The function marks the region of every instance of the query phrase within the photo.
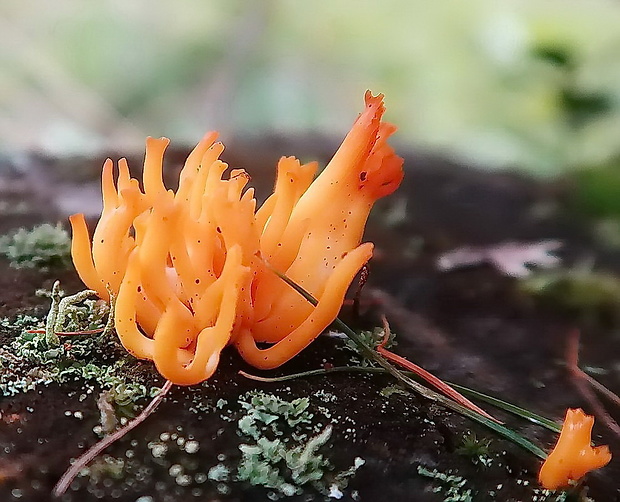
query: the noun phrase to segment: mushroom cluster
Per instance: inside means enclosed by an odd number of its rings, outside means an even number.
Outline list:
[[[303,164],[291,156],[279,160],[274,192],[257,211],[253,188],[246,189],[249,177],[243,169],[231,170],[218,158],[224,150],[215,133],[208,133],[189,155],[181,172],[177,192],[165,188],[162,175],[163,155],[170,140],[147,138],[142,183],[131,177],[126,160],[120,159],[116,176],[111,159],[104,164],[102,175],[103,210],[91,241],[83,214],[70,217],[73,232],[72,257],[82,281],[105,300],[115,299],[115,327],[122,345],[136,357],[153,360],[159,372],[174,383],[188,386],[208,379],[217,367],[222,348],[231,343],[249,364],[262,369],[277,367],[292,358],[314,340],[336,318],[348,288],[358,271],[372,256],[373,244],[360,242],[369,213],[376,200],[395,191],[403,178],[402,161],[386,141],[396,128],[381,120],[384,112],[383,97],[365,93],[365,107],[331,161],[315,179],[317,163]],[[315,307],[278,277],[274,270],[287,275],[319,300]],[[266,349],[256,344],[267,342]]]

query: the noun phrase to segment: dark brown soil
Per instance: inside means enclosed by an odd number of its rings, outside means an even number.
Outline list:
[[[364,315],[357,319],[348,307],[343,314],[355,328],[378,325],[380,313],[385,313],[398,337],[397,352],[447,380],[478,389],[559,421],[569,405],[592,412],[573,386],[562,363],[568,330],[582,327],[582,364],[607,370],[599,379],[612,390],[620,389],[620,339],[615,321],[580,323],[579,316],[548,306],[540,306],[519,292],[514,281],[487,265],[449,272],[438,271],[434,263],[440,253],[465,244],[491,244],[514,240],[527,241],[554,238],[564,241],[562,255],[568,264],[593,255],[612,270],[620,264],[618,257],[598,251],[589,236],[588,225],[562,208],[562,186],[532,182],[512,175],[485,173],[414,155],[406,160],[407,176],[398,193],[380,203],[369,224],[366,239],[376,242],[377,250],[362,300]],[[176,388],[153,416],[106,452],[110,457],[127,459],[122,477],[77,478],[63,501],[113,500],[146,502],[188,500],[268,500],[269,490],[230,481],[230,494],[220,494],[214,481],[196,482],[196,476],[222,461],[233,468],[240,457],[236,420],[240,417],[237,397],[255,388],[290,399],[309,395],[312,407],[328,408],[334,432],[326,452],[337,472],[348,468],[358,456],[366,461],[345,490],[343,500],[382,501],[442,501],[448,492],[433,492],[441,484],[417,473],[418,466],[463,476],[475,500],[544,500],[536,489],[539,459],[471,422],[415,396],[396,393],[386,397],[379,392],[394,382],[387,376],[336,373],[277,384],[253,382],[236,374],[240,368],[252,372],[232,350],[225,352],[215,377],[202,387]],[[69,462],[97,440],[92,428],[100,421],[95,394],[83,395],[80,383],[42,387],[36,391],[0,400],[0,500],[45,501]],[[96,178],[103,156],[92,159],[55,160],[32,158],[19,170],[9,163],[0,167],[0,197],[10,209],[22,201],[21,210],[0,217],[0,231],[37,222],[64,220],[69,212],[83,208],[91,217],[97,215]],[[45,313],[47,305],[34,291],[59,279],[69,292],[83,288],[73,271],[38,272],[11,269],[4,260],[0,264],[0,316],[13,317],[20,313]],[[278,155],[327,158],[334,143],[297,144],[276,139],[233,143],[228,147],[230,165],[247,167],[262,195],[269,188]],[[350,354],[342,349],[342,341],[322,336],[308,349],[273,375],[347,364]],[[620,463],[616,460],[587,479],[588,495],[598,502],[619,500]],[[467,430],[491,439],[491,466],[478,465],[456,452]],[[165,432],[200,441],[200,451],[192,456],[170,442],[166,457],[154,458],[149,447]],[[497,412],[508,425],[547,449],[555,439],[551,433]],[[616,454],[620,443],[598,420],[595,429],[595,443],[607,443]],[[188,486],[179,485],[169,471],[177,463],[193,476]],[[185,152],[174,152],[169,156],[171,180],[178,171]],[[324,500],[318,492],[308,489],[294,500]],[[337,397],[325,403],[316,392],[323,390]],[[406,203],[406,218],[392,217]],[[5,346],[13,334],[3,332],[0,341]],[[224,409],[214,408],[219,399],[227,400]],[[155,372],[149,378],[162,383]]]

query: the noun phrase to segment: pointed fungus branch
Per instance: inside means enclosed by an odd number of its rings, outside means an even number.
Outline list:
[[[577,483],[590,471],[601,468],[608,464],[612,458],[608,446],[591,447],[591,434],[594,423],[594,417],[586,415],[581,409],[568,409],[562,430],[556,445],[542,466],[539,475],[539,480],[544,488],[551,490],[568,487]]]

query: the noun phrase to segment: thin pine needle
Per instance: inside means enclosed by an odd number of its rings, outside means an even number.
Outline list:
[[[361,337],[340,319],[336,318],[333,324],[341,331],[354,341],[364,356],[374,361],[403,384],[422,396],[475,421],[487,427],[542,459],[546,458],[547,454],[539,447],[530,441],[497,422],[486,417],[430,389],[417,382],[394,366],[380,354],[367,345]],[[284,274],[272,268],[270,269],[315,307],[319,303],[312,295]]]
[[[387,319],[383,314],[382,318],[384,334],[383,339],[376,350],[390,361],[413,373],[438,390],[448,397],[465,407],[486,417],[499,423],[502,423],[470,401],[452,387],[442,380],[420,366],[399,355],[394,353],[386,348],[391,333]]]
[[[470,398],[479,400],[487,403],[501,410],[505,411],[534,424],[539,425],[553,432],[558,433],[561,431],[561,425],[552,420],[513,404],[469,388],[450,382],[445,382],[463,394]],[[382,368],[358,366],[338,366],[330,368],[324,368],[275,377],[266,377],[254,375],[241,370],[239,374],[249,379],[266,383],[276,383],[314,376],[323,376],[332,373],[349,373],[353,372],[387,374],[386,370]],[[410,376],[415,377],[418,376],[412,372],[404,372]]]

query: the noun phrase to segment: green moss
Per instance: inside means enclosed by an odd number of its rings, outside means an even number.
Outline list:
[[[580,311],[593,311],[601,309],[616,309],[620,303],[620,279],[612,274],[594,271],[586,267],[567,269],[536,273],[527,278],[521,280],[519,284],[521,290],[527,294],[562,308]]]
[[[75,337],[69,343],[50,348],[46,342],[44,333],[29,333],[23,330],[11,344],[11,350],[0,351],[0,360],[3,364],[0,374],[0,390],[3,395],[13,395],[35,389],[38,385],[47,385],[53,382],[64,383],[81,380],[96,383],[103,389],[109,390],[115,403],[120,406],[127,406],[142,398],[152,396],[160,389],[155,387],[149,388],[143,384],[134,382],[128,377],[126,367],[129,358],[103,362],[93,362],[95,355],[101,353],[102,347],[98,337],[93,336]]]
[[[60,224],[54,225],[45,223],[29,230],[21,228],[10,234],[0,237],[0,254],[4,255],[10,262],[11,267],[18,268],[38,268],[42,269],[57,268],[65,268],[70,265],[71,261],[70,253],[71,241],[69,234]]]
[[[120,407],[129,407],[128,413],[137,400],[155,395],[159,388],[155,387],[150,388],[141,383],[133,381],[128,375],[127,366],[132,359],[118,344],[116,339],[105,334],[85,335],[74,335],[60,339],[54,333],[60,331],[81,331],[105,328],[109,308],[99,301],[89,299],[82,293],[60,299],[60,293],[56,283],[52,295],[52,305],[47,316],[47,326],[52,325],[54,335],[52,339],[44,332],[28,332],[32,330],[43,331],[43,319],[28,315],[19,316],[14,320],[0,319],[0,325],[13,332],[14,337],[8,348],[0,349],[0,392],[6,396],[32,390],[41,385],[79,381],[84,381],[96,384],[102,389],[109,391],[111,400]]]

